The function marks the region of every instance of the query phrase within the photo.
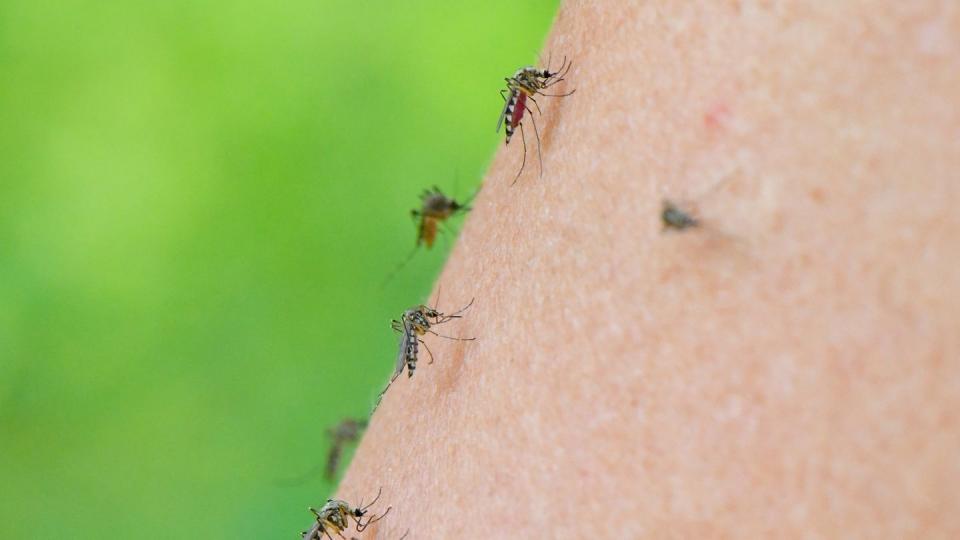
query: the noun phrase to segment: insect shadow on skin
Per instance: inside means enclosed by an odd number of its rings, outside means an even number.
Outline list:
[[[335,533],[343,539],[342,533],[350,528],[350,520],[354,522],[356,530],[361,533],[368,527],[384,518],[391,511],[392,505],[382,514],[369,516],[366,522],[362,521],[370,509],[381,496],[382,486],[373,501],[364,506],[362,502],[355,509],[343,500],[330,499],[318,510],[311,507],[309,511],[315,515],[316,523],[310,530],[301,532],[303,540],[322,540],[325,535],[330,540],[334,540],[331,533]]]
[[[462,318],[462,314],[471,307],[475,299],[471,299],[468,304],[454,313],[446,314],[428,306],[421,305],[405,310],[400,320],[392,320],[392,329],[401,334],[394,372],[389,382],[379,395],[373,411],[377,409],[384,395],[406,366],[409,379],[414,374],[419,355],[419,346],[423,345],[430,358],[428,363],[433,364],[434,356],[421,337],[428,333],[446,339],[457,341],[472,341],[477,338],[459,338],[437,333],[433,328],[453,320]]]
[[[523,147],[523,154],[521,166],[511,185],[515,184],[523,171],[525,164],[527,149],[522,121],[526,112],[530,111],[530,118],[534,128],[537,145],[538,158],[540,165],[540,177],[542,177],[543,169],[540,137],[533,112],[527,102],[532,102],[542,117],[542,112],[534,96],[559,97],[566,97],[573,94],[577,89],[561,94],[544,93],[544,91],[564,81],[572,65],[572,61],[568,62],[565,56],[563,62],[557,71],[549,71],[550,62],[548,58],[547,68],[541,70],[531,66],[522,67],[516,71],[512,77],[505,78],[507,88],[501,90],[501,96],[505,102],[504,107],[498,120],[496,131],[499,132],[501,126],[505,126],[505,144],[509,144],[515,130],[519,125]]]
[[[730,182],[736,175],[736,170],[715,181],[699,194],[682,202],[669,198],[663,198],[661,208],[660,219],[664,231],[685,231],[691,229],[704,227],[704,221],[696,214],[698,205]]]
[[[692,199],[687,199],[682,202],[667,197],[662,200],[659,216],[663,233],[680,233],[691,234],[698,231],[697,236],[702,236],[702,240],[715,247],[733,248],[732,252],[728,249],[723,249],[715,253],[729,255],[735,253],[747,260],[756,260],[750,248],[749,243],[741,234],[730,232],[716,223],[711,219],[705,219],[700,215],[699,208],[705,199],[710,196],[736,176],[735,171],[716,181],[705,190]]]
[[[415,245],[407,257],[384,279],[381,288],[390,282],[412,259],[421,246],[432,249],[439,227],[455,216],[463,214],[471,210],[470,205],[475,197],[479,190],[472,195],[464,202],[460,202],[451,197],[446,196],[436,185],[429,189],[425,189],[420,196],[421,205],[419,209],[412,209],[410,213],[417,226],[417,236]]]

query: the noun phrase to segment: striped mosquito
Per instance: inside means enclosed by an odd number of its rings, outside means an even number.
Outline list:
[[[384,514],[369,516],[366,522],[362,521],[371,506],[377,502],[382,492],[381,487],[375,499],[365,506],[361,503],[359,507],[353,508],[346,501],[330,499],[318,510],[312,507],[308,509],[315,515],[316,523],[310,530],[302,533],[303,540],[322,540],[325,534],[329,540],[334,540],[331,533],[335,533],[343,539],[342,533],[350,528],[351,519],[356,526],[357,532],[362,532],[372,524],[384,518],[393,507],[388,507]]]
[[[522,121],[526,111],[531,111],[530,118],[534,128],[537,141],[538,159],[540,163],[540,176],[542,177],[543,167],[539,133],[534,116],[527,102],[532,102],[541,115],[540,107],[535,98],[538,95],[550,97],[565,97],[574,93],[575,89],[563,94],[546,93],[544,91],[562,82],[572,66],[572,61],[568,63],[566,57],[557,71],[550,71],[548,61],[547,68],[541,70],[531,66],[522,67],[516,71],[512,77],[505,78],[507,87],[500,92],[505,102],[504,107],[499,118],[496,130],[498,133],[501,126],[505,125],[505,144],[509,144],[515,129],[519,126],[523,145],[523,156],[521,166],[511,185],[515,184],[522,172],[525,165],[527,149]]]
[[[392,320],[392,328],[401,335],[394,373],[387,385],[380,394],[378,398],[376,408],[391,385],[400,376],[405,365],[408,373],[408,378],[413,376],[419,356],[419,346],[423,345],[430,358],[428,363],[433,364],[434,356],[426,344],[420,337],[428,333],[443,338],[458,341],[472,341],[476,338],[463,338],[453,337],[437,333],[433,328],[437,326],[462,317],[463,313],[472,306],[474,298],[468,304],[456,312],[449,314],[442,313],[436,309],[422,304],[404,311],[401,320]]]

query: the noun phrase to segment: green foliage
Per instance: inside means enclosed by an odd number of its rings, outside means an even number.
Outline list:
[[[306,506],[320,503],[334,487],[317,474],[289,483],[322,462],[328,443],[323,430],[344,415],[364,416],[392,369],[397,342],[388,322],[404,308],[424,300],[452,238],[418,257],[383,290],[379,283],[414,245],[415,231],[408,214],[422,188],[435,184],[462,198],[471,194],[500,138],[493,131],[502,103],[497,90],[518,65],[533,62],[557,4],[556,0],[467,2],[331,0],[108,2],[5,0],[0,7],[0,321],[0,538],[33,538],[50,535],[72,538],[291,538],[311,522]]]

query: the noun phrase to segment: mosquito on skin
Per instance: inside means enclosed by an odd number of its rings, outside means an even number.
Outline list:
[[[705,190],[693,198],[695,202],[682,204],[670,199],[665,198],[662,202],[660,217],[663,226],[663,230],[684,231],[695,228],[699,228],[703,226],[702,220],[694,212],[698,202],[706,198],[728,183],[735,177],[735,173],[729,173],[714,182]]]
[[[417,222],[417,234],[416,243],[408,256],[385,278],[383,285],[387,284],[396,274],[406,266],[422,245],[431,250],[436,238],[438,228],[449,219],[457,215],[463,214],[471,209],[469,205],[476,193],[464,202],[459,202],[453,198],[445,195],[436,185],[430,189],[425,189],[420,196],[421,205],[419,209],[412,209],[410,213],[412,218]]]
[[[332,439],[332,443],[327,458],[325,469],[325,476],[329,481],[333,481],[341,459],[344,447],[348,444],[357,442],[361,434],[367,425],[367,421],[362,419],[346,418],[339,422],[336,426],[327,430],[327,434]]]
[[[538,159],[540,163],[540,174],[542,178],[542,159],[539,134],[537,126],[528,102],[532,102],[540,113],[539,104],[535,101],[535,96],[540,95],[550,97],[565,97],[574,93],[575,89],[563,94],[548,94],[543,91],[563,81],[572,66],[572,61],[568,64],[565,56],[563,63],[558,70],[554,72],[549,70],[549,59],[547,69],[540,70],[533,66],[529,66],[518,69],[512,77],[505,78],[508,87],[500,91],[505,102],[504,107],[499,118],[496,131],[499,132],[501,126],[505,124],[505,144],[509,144],[515,129],[519,126],[524,150],[521,167],[511,185],[515,184],[524,168],[527,149],[522,121],[526,110],[531,112],[530,118],[533,123],[538,146]]]
[[[433,364],[434,356],[424,341],[419,337],[429,333],[447,339],[458,341],[472,341],[476,338],[458,338],[440,334],[433,330],[434,327],[452,320],[462,318],[461,314],[472,306],[474,298],[467,305],[452,314],[445,314],[424,304],[405,310],[400,320],[392,320],[392,329],[401,334],[401,338],[395,366],[395,371],[387,385],[380,394],[374,409],[378,407],[384,395],[406,366],[408,374],[408,378],[413,376],[419,356],[419,345],[423,345],[430,358],[429,363]]]
[[[329,540],[333,540],[332,532],[343,538],[342,532],[349,529],[351,518],[355,524],[357,531],[362,533],[369,526],[385,517],[393,507],[388,507],[383,514],[369,517],[366,522],[362,521],[369,509],[378,500],[382,492],[381,487],[375,499],[365,506],[361,505],[353,509],[346,501],[330,499],[318,510],[312,507],[308,509],[315,515],[316,523],[310,530],[302,533],[303,540],[321,540],[325,534]]]
[[[669,200],[665,199],[662,204],[661,219],[664,230],[670,229],[680,231],[700,226],[700,221],[688,211],[681,208],[675,203]]]

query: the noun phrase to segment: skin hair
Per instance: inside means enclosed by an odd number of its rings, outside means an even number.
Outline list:
[[[442,275],[442,311],[452,311],[477,297],[462,319],[444,325],[445,334],[478,339],[461,343],[425,336],[437,362],[394,384],[374,416],[336,497],[353,501],[380,488],[394,514],[366,531],[365,538],[471,538],[959,538],[960,530],[960,257],[960,56],[960,4],[950,1],[720,0],[610,2],[564,1],[544,50],[575,61],[559,91],[578,90],[567,99],[539,98],[544,173],[540,179],[529,129],[527,170],[511,188],[523,152],[518,140],[500,149]],[[660,218],[663,199],[691,202],[701,226],[665,234]],[[501,107],[494,93],[491,115]]]

